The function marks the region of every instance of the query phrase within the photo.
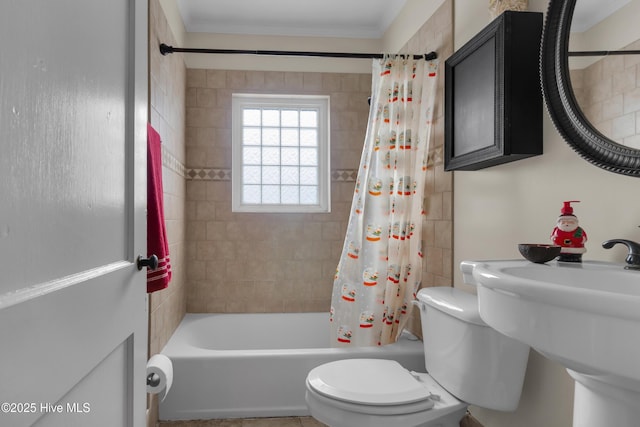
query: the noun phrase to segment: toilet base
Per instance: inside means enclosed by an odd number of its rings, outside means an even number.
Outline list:
[[[331,427],[387,427],[391,426],[398,427],[459,427],[460,420],[466,415],[467,405],[461,403],[445,413],[433,409],[422,412],[391,415],[356,413],[337,407],[335,401],[329,403],[329,399],[307,390],[305,397],[311,416],[315,419]],[[433,419],[435,414],[437,418]]]

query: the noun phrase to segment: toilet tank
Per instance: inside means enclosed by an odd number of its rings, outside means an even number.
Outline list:
[[[529,352],[529,346],[505,336],[488,326],[479,316],[477,296],[452,287],[432,287],[419,290],[417,297],[420,312],[425,353],[425,363],[428,373],[449,392],[464,402],[486,408],[504,411],[512,411],[517,408],[521,393]]]

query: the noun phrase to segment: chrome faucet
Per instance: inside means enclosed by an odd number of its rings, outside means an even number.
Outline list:
[[[628,254],[625,260],[626,264],[625,269],[640,270],[640,243],[624,239],[612,239],[606,241],[602,243],[603,248],[608,249],[612,248],[615,244],[623,244],[627,246],[628,250]]]

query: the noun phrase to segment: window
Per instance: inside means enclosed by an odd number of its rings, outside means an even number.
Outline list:
[[[329,96],[310,96],[234,94],[232,100],[233,130],[233,161],[232,166],[233,212],[330,212],[329,133]]]

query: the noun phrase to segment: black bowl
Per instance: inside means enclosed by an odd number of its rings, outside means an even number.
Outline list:
[[[545,263],[554,259],[560,254],[561,248],[560,246],[547,244],[519,244],[518,248],[523,257],[532,262],[537,263]]]

